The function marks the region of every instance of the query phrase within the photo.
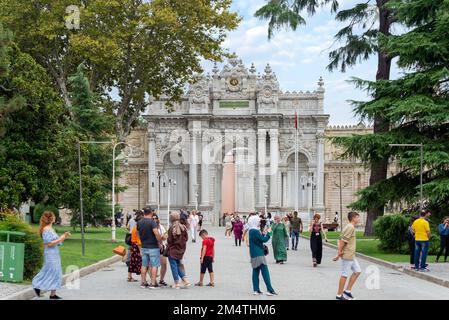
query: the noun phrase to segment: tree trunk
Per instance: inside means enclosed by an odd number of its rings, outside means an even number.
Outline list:
[[[386,179],[388,167],[388,158],[386,159],[379,159],[371,164],[371,171],[369,183],[370,186]],[[381,80],[388,80],[390,77],[391,63],[391,59],[386,52],[380,51],[378,53],[378,67],[376,75],[376,81]],[[379,31],[386,36],[390,34],[391,21],[390,16],[391,13],[383,7],[389,0],[377,0],[377,4],[379,11]],[[365,235],[370,236],[374,234],[374,221],[380,216],[384,215],[384,206],[373,208],[368,208],[365,229]],[[388,132],[390,128],[390,124],[388,120],[378,115],[375,116],[373,128],[374,134],[378,134],[384,132]]]

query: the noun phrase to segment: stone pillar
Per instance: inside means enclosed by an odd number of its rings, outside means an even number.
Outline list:
[[[193,130],[190,133],[190,151],[189,178],[189,206],[191,207],[195,207],[196,203],[195,192],[195,184],[197,184],[197,138],[197,132]]]
[[[151,206],[157,206],[157,191],[158,185],[156,169],[156,149],[155,136],[149,133],[148,136],[148,200],[147,204]]]
[[[266,130],[262,129],[258,129],[257,137],[258,143],[257,149],[258,151],[257,163],[258,165],[258,196],[257,207],[262,208],[265,206],[265,197],[266,175]]]
[[[278,129],[270,129],[270,207],[280,207],[279,186],[279,167],[278,169],[279,163],[279,134]]]
[[[321,135],[317,135],[317,166],[316,170],[317,174],[316,176],[317,190],[316,208],[321,214],[324,209],[324,147],[325,139],[323,134],[319,134]]]
[[[201,170],[201,206],[209,206],[210,204],[209,172],[210,150],[207,138],[203,132],[202,145]]]

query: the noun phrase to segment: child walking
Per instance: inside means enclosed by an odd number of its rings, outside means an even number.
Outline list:
[[[200,231],[199,236],[203,239],[200,260],[201,265],[200,276],[200,281],[194,285],[199,286],[203,286],[204,277],[207,269],[209,273],[210,279],[210,283],[206,286],[215,287],[214,280],[213,264],[214,260],[215,252],[214,248],[215,240],[213,237],[209,237],[208,232],[204,229]]]
[[[355,258],[356,248],[356,233],[355,226],[359,223],[360,217],[357,212],[348,212],[348,219],[349,222],[343,230],[338,243],[338,255],[332,260],[336,261],[340,258],[342,258],[342,265],[341,274],[338,291],[336,298],[338,300],[351,300],[355,299],[351,292],[353,286],[361,273],[361,269],[359,263]],[[346,291],[344,288],[348,277],[350,278]]]

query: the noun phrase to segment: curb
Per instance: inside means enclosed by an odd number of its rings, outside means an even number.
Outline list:
[[[356,257],[372,262],[405,274],[442,286],[449,288],[449,280],[444,279],[434,276],[430,275],[426,273],[418,272],[407,269],[402,266],[383,260],[369,256],[356,252]],[[323,241],[323,245],[334,249],[338,249],[338,246],[330,243],[327,243]],[[300,236],[303,238],[309,240],[310,238],[304,236]]]
[[[80,278],[95,272],[105,267],[120,261],[122,261],[122,257],[116,255],[114,256],[85,267],[77,271],[64,275],[62,282],[62,286],[66,285],[67,279],[71,280],[79,271],[79,278]],[[0,300],[30,300],[36,296],[34,291],[32,287],[31,287],[1,299]]]

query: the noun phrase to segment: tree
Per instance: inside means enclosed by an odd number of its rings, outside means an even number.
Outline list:
[[[85,68],[82,63],[77,69],[76,73],[68,78],[68,84],[69,96],[72,102],[73,120],[68,120],[68,124],[60,134],[58,149],[62,154],[66,154],[58,167],[54,169],[54,174],[58,179],[60,184],[64,186],[59,194],[54,194],[55,199],[63,206],[71,209],[72,218],[71,222],[73,226],[80,225],[79,181],[78,166],[78,156],[76,151],[77,141],[111,141],[114,134],[114,117],[101,107],[101,100],[91,91],[89,82],[85,74]],[[97,226],[101,224],[109,217],[111,210],[109,195],[111,190],[112,170],[111,145],[102,145],[82,144],[81,148],[84,220],[86,224]]]
[[[63,117],[64,111],[62,102],[53,88],[45,70],[29,55],[22,52],[3,29],[0,33],[0,58],[2,69],[0,76],[0,106],[1,118],[0,123],[3,133],[0,143],[0,201],[0,207],[6,207],[12,204],[19,204],[32,198],[37,202],[45,201],[47,196],[58,188],[51,173],[51,168],[58,159],[55,155],[55,146],[57,142],[57,133],[61,128],[64,121]]]
[[[23,106],[24,102],[22,97],[13,92],[9,85],[7,77],[9,76],[10,69],[9,52],[11,43],[12,35],[10,31],[4,29],[2,24],[0,23],[0,94],[0,138],[4,135],[6,130],[5,126],[8,119],[8,115],[12,112],[18,109]],[[0,152],[2,152],[1,148]]]
[[[31,55],[48,70],[70,113],[73,117],[71,98],[67,87],[68,75],[75,73],[76,68],[81,62],[85,62],[92,91],[101,94],[105,105],[113,111],[116,116],[115,130],[117,138],[122,141],[126,138],[140,113],[149,105],[149,98],[167,96],[170,102],[176,102],[183,92],[185,83],[192,78],[193,73],[201,71],[200,62],[202,58],[209,60],[220,60],[228,54],[221,46],[227,31],[235,29],[239,21],[237,14],[229,11],[232,0],[205,1],[201,0],[156,0],[152,1],[136,0],[93,0],[89,1],[49,0],[44,2],[24,0],[0,0],[0,20],[15,32],[20,48]],[[74,31],[67,29],[62,22],[67,7],[74,4],[80,6],[81,28]],[[117,92],[118,99],[114,99],[108,94],[113,90]]]
[[[331,71],[339,69],[343,72],[349,67],[366,60],[375,53],[378,59],[376,81],[386,80],[390,78],[391,63],[394,55],[379,47],[378,40],[380,35],[389,36],[393,23],[397,22],[394,13],[387,5],[390,0],[368,0],[360,2],[350,9],[346,10],[339,10],[339,0],[269,0],[267,4],[258,10],[255,14],[258,18],[269,20],[268,37],[272,37],[275,30],[285,27],[295,30],[300,24],[305,24],[305,20],[301,15],[301,11],[305,10],[310,14],[315,14],[318,7],[331,3],[331,12],[335,13],[336,20],[349,23],[335,34],[335,41],[344,41],[344,45],[334,50],[329,53],[330,62],[327,68]],[[371,186],[387,178],[388,159],[379,154],[370,158],[370,166],[371,172],[369,185]],[[374,235],[373,221],[384,213],[384,206],[378,206],[373,204],[366,207],[367,215],[365,230],[365,235]],[[372,119],[374,133],[378,134],[388,132],[390,128],[390,122],[379,113]],[[362,31],[357,34],[358,29]],[[371,93],[376,96],[376,92]]]
[[[356,113],[361,117],[371,120],[380,115],[391,124],[391,131],[349,138],[334,138],[335,142],[346,148],[345,156],[356,156],[369,163],[378,158],[388,158],[399,162],[402,169],[398,174],[376,183],[361,191],[361,198],[351,206],[355,208],[364,209],[373,204],[379,207],[392,202],[403,202],[412,207],[419,207],[420,163],[420,150],[415,148],[403,148],[389,147],[389,144],[404,143],[422,143],[424,147],[424,168],[423,182],[424,196],[429,207],[438,215],[447,214],[449,197],[449,37],[449,5],[447,1],[437,0],[431,2],[421,1],[408,1],[392,0],[389,4],[389,9],[396,12],[396,19],[405,25],[409,31],[401,35],[380,36],[381,49],[398,57],[398,66],[407,72],[397,80],[384,80],[375,82],[358,79],[353,80],[357,86],[375,94],[373,100],[365,102],[354,102]]]

